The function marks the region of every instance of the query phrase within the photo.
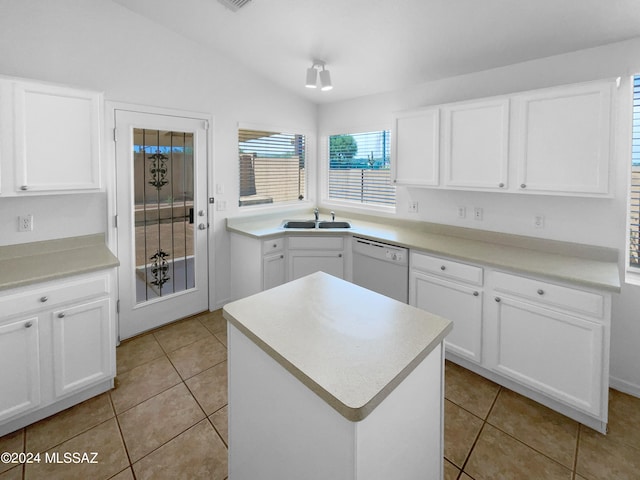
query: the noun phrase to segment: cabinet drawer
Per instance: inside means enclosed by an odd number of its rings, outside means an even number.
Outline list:
[[[62,281],[58,283],[50,282],[43,286],[32,288],[27,288],[18,293],[0,297],[0,314],[7,317],[18,314],[76,301],[81,299],[95,297],[108,294],[109,288],[107,274],[73,281]]]
[[[344,250],[344,237],[324,237],[316,236],[312,237],[300,236],[288,237],[288,248],[294,250]]]
[[[567,309],[601,318],[604,314],[604,299],[602,295],[573,288],[549,283],[542,281],[504,273],[494,272],[494,287],[496,291],[512,294],[541,303]]]
[[[482,285],[483,281],[483,269],[479,267],[431,256],[412,252],[411,255],[411,268],[449,278],[458,280],[476,285]]]
[[[263,254],[267,254],[283,250],[284,244],[284,238],[280,238],[275,238],[263,241]]]

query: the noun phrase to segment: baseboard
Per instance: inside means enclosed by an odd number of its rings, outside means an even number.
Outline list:
[[[212,305],[210,307],[210,311],[214,311],[220,309],[225,305],[231,301],[230,299],[224,299],[218,301]]]
[[[640,398],[640,386],[624,380],[614,377],[610,377],[610,387],[621,392],[631,395],[635,397]]]

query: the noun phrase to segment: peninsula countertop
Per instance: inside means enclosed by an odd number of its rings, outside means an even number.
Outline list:
[[[119,266],[119,261],[106,246],[103,234],[90,235],[4,246],[0,247],[0,290],[4,290],[89,272],[115,267]]]
[[[499,268],[518,273],[537,275],[547,279],[574,283],[578,285],[619,293],[621,286],[617,249],[478,230],[452,226],[366,216],[340,219],[351,221],[352,229],[283,229],[283,219],[308,218],[313,214],[297,213],[297,217],[270,215],[227,219],[227,230],[259,239],[285,235],[334,235],[338,234],[359,236],[466,262],[476,263],[486,267]]]
[[[299,380],[350,421],[360,421],[373,411],[445,337],[453,327],[451,321],[410,306],[324,273],[318,272],[313,274],[226,305],[223,312],[225,318]]]

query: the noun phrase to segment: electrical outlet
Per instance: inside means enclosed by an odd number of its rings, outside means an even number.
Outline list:
[[[534,219],[533,223],[535,228],[544,228],[544,216],[540,215],[536,215],[535,217],[534,215]]]
[[[216,210],[219,211],[225,211],[226,209],[226,200],[218,200],[216,203]]]
[[[33,230],[33,216],[30,214],[22,216],[18,216],[18,231],[23,232],[28,232]]]
[[[410,203],[409,201],[408,212],[411,213],[417,213],[418,211],[418,202],[416,201],[411,201]]]
[[[483,209],[480,207],[474,207],[474,219],[478,221],[482,221],[483,219]]]
[[[457,217],[461,219],[467,218],[466,217],[466,207],[462,206],[457,208]]]

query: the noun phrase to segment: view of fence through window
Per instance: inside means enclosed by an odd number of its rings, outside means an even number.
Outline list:
[[[633,267],[640,267],[640,75],[636,75],[634,79],[632,145],[632,171],[630,195],[630,241],[629,264]]]
[[[391,181],[390,160],[390,133],[387,129],[382,131],[334,135],[329,137],[329,199],[355,202],[363,204],[395,206],[395,187]]]
[[[240,190],[239,206],[244,206],[303,200],[306,195],[305,152],[305,136],[300,134],[239,129],[239,156]]]

